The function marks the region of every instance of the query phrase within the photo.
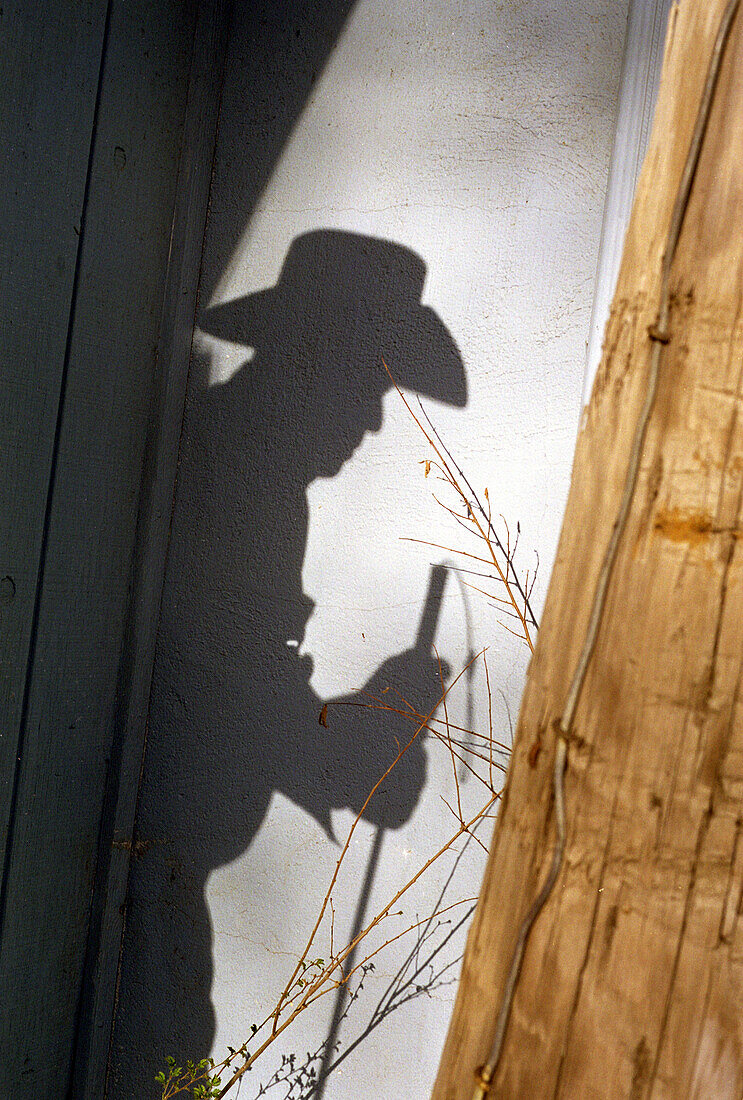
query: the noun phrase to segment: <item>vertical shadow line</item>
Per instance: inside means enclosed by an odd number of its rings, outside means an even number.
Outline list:
[[[325,1043],[321,1067],[318,1074],[317,1085],[312,1095],[317,1100],[322,1100],[334,1055],[334,1050],[345,1010],[348,991],[347,984],[342,984],[337,990],[332,1020]],[[385,830],[377,826],[368,861],[364,880],[359,897],[349,942],[353,942],[361,931],[367,906],[377,867]],[[358,952],[358,944],[348,957],[346,967],[348,973],[354,969]]]

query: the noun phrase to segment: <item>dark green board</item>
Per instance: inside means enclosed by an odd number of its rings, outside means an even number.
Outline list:
[[[0,1072],[17,1100],[101,1095],[133,817],[194,305],[218,97],[223,21],[220,4],[190,0],[116,0],[110,3],[56,1],[44,4],[0,4],[0,185],[4,215],[0,227],[0,626],[0,851],[4,860],[0,917]]]
[[[0,458],[3,467],[0,482],[0,563],[2,596],[0,628],[0,839],[7,835],[45,519],[66,355],[89,161],[106,22],[106,2],[92,2],[72,20],[61,3],[46,6],[4,5],[0,25],[0,168],[2,215],[0,242]]]

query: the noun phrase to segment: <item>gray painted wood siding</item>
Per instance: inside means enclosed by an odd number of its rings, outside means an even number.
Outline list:
[[[110,3],[56,1],[45,5],[4,4],[0,16],[0,181],[4,206],[0,238],[0,509],[0,849],[4,855],[0,917],[0,1066],[18,1098],[99,1095],[110,1021],[150,668],[185,385],[219,85],[219,66],[207,65],[221,49],[222,8],[209,0],[114,0]]]
[[[0,176],[3,198],[3,230],[0,239],[0,301],[3,315],[0,342],[0,449],[3,473],[0,483],[2,578],[2,629],[0,633],[0,837],[5,835],[9,824],[37,586],[66,357],[87,176],[106,17],[106,3],[90,3],[84,16],[71,21],[62,3],[45,8],[20,4],[3,8],[0,71]]]

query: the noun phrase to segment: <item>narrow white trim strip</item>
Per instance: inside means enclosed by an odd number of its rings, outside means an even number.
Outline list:
[[[618,275],[625,235],[630,216],[637,181],[648,141],[661,71],[665,33],[672,0],[630,0],[627,31],[620,84],[616,132],[610,165],[602,228],[596,283],[587,350],[583,392],[583,405],[588,402],[601,355],[603,338]]]

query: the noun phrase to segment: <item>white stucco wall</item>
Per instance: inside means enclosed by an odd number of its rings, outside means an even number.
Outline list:
[[[202,281],[202,312],[273,287],[296,237],[315,230],[337,230],[405,245],[427,265],[421,303],[434,311],[456,342],[466,376],[467,405],[425,404],[476,489],[487,487],[494,511],[521,528],[520,561],[524,570],[540,555],[534,609],[541,608],[558,537],[576,433],[627,9],[626,0],[430,0],[362,0],[352,7],[256,203],[248,203],[255,134],[247,131],[255,69],[255,21],[238,4],[224,96]],[[239,451],[240,431],[228,426],[230,393],[251,371],[248,340],[221,341],[207,320],[197,338],[203,371],[195,370],[186,422],[139,830],[154,843],[133,874],[130,929],[149,943],[137,964],[131,937],[122,972],[122,1002],[144,1047],[167,1054],[151,1008],[139,1025],[148,973],[169,971],[177,950],[156,926],[160,906],[175,904],[158,884],[167,871],[183,899],[200,887],[177,852],[176,802],[198,827],[207,817],[171,788],[169,809],[162,806],[168,766],[185,783],[176,747],[182,730],[209,754],[230,727],[252,722],[270,739],[276,719],[263,681],[260,713],[232,705],[253,674],[234,625],[243,613],[227,573],[246,569],[250,548],[260,543],[270,476],[232,496],[242,474],[238,454],[219,488],[203,489],[226,442]],[[402,540],[408,535],[451,546],[461,542],[457,527],[435,503],[419,463],[429,452],[396,393],[385,393],[381,429],[366,436],[335,476],[313,478],[306,489],[307,513],[288,509],[283,521],[301,561],[290,563],[313,607],[298,648],[318,700],[357,692],[386,660],[413,647],[432,563],[452,559],[448,553]],[[235,850],[204,874],[213,974],[197,972],[207,953],[183,954],[163,994],[189,1001],[188,977],[213,1004],[213,1055],[238,1045],[287,980],[336,863],[339,851],[315,817],[285,790],[276,790],[247,848],[234,830]],[[381,1023],[326,1082],[326,1100],[424,1099],[429,1094],[454,997],[455,966],[433,990],[420,992]],[[500,627],[493,607],[475,593],[466,596],[450,576],[435,635],[440,654],[456,672],[471,648],[487,646],[496,730],[508,740],[507,707],[515,719],[528,657],[527,647]],[[405,825],[385,831],[368,912],[377,910],[453,829],[442,795],[453,799],[447,754],[427,746],[427,785]],[[341,1050],[357,1036],[409,949],[402,940],[376,959],[377,969],[340,1030]],[[352,920],[375,826],[362,821],[342,885],[334,894],[336,943]],[[314,1051],[328,1031],[332,996],[285,1034],[278,1053]],[[244,793],[219,768],[262,769],[260,753],[241,763],[230,750],[205,772],[232,822]],[[488,706],[481,664],[470,686],[451,697],[452,720],[487,729]],[[449,858],[435,868],[389,929],[427,914],[453,868]],[[448,901],[477,894],[483,855],[472,843],[446,895]],[[310,469],[303,449],[317,444],[299,420],[293,440],[298,470]],[[270,611],[273,579],[254,576],[247,586]],[[342,839],[352,819],[349,809],[328,808],[333,834]],[[438,956],[437,968],[454,962],[464,946],[461,932]],[[250,1075],[253,1092],[275,1065],[275,1057]],[[264,538],[280,540],[281,523],[273,516]]]

